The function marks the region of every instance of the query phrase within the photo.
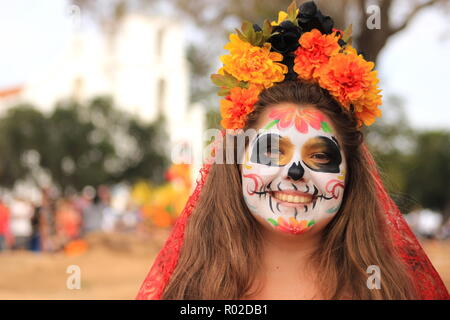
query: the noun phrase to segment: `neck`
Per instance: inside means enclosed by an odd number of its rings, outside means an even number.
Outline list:
[[[283,270],[287,272],[291,271],[296,272],[299,270],[305,270],[305,268],[311,260],[311,256],[318,247],[320,242],[321,233],[310,231],[300,235],[294,235],[282,233],[275,230],[267,230],[265,227],[263,232],[264,246],[264,263],[266,271]]]

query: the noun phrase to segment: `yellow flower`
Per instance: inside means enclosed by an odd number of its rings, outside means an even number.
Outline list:
[[[288,14],[284,11],[280,11],[278,14],[278,21],[272,21],[271,24],[273,26],[277,26],[283,22],[284,21],[285,21],[288,16]],[[296,10],[296,15],[298,15],[299,9]]]
[[[235,34],[231,34],[229,43],[225,45],[225,49],[229,50],[230,54],[224,55],[220,58],[223,64],[223,70],[230,74],[238,80],[252,83],[263,86],[267,88],[272,86],[274,82],[280,82],[284,80],[284,75],[288,70],[287,66],[281,63],[283,56],[278,53],[270,51],[270,44],[266,43],[263,47],[254,46],[247,42],[243,41]]]

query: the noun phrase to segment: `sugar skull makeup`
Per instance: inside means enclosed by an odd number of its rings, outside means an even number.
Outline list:
[[[242,169],[242,182],[244,198],[251,213],[262,218],[269,224],[279,231],[294,234],[301,234],[314,227],[319,221],[332,218],[339,210],[343,197],[344,192],[346,165],[345,158],[337,137],[329,119],[319,110],[312,108],[302,108],[292,105],[281,105],[268,110],[268,119],[256,136],[251,139],[245,151]]]

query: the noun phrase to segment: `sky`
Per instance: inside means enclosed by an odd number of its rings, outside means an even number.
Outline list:
[[[409,122],[416,129],[450,129],[450,99],[447,94],[450,89],[450,29],[449,16],[438,9],[430,8],[422,11],[412,22],[407,29],[391,38],[381,53],[377,67],[380,78],[380,86],[384,97],[395,94],[403,100]],[[0,0],[0,37],[2,44],[0,54],[0,90],[21,84],[35,76],[44,73],[62,54],[73,29],[79,27],[79,21],[76,10],[72,9],[67,0],[18,0],[12,1]]]

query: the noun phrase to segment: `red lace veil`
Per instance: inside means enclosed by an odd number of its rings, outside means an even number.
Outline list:
[[[381,180],[374,159],[364,144],[363,149],[366,162],[369,166],[375,183],[377,196],[383,207],[387,225],[389,229],[396,249],[399,255],[408,267],[409,270],[422,299],[450,299],[447,289],[416,238],[404,219],[396,205],[386,191]],[[161,299],[162,294],[176,266],[181,248],[183,243],[184,233],[187,221],[196,204],[208,175],[211,164],[205,164],[201,169],[197,181],[196,186],[187,203],[164,246],[158,255],[142,285],[136,299]]]

